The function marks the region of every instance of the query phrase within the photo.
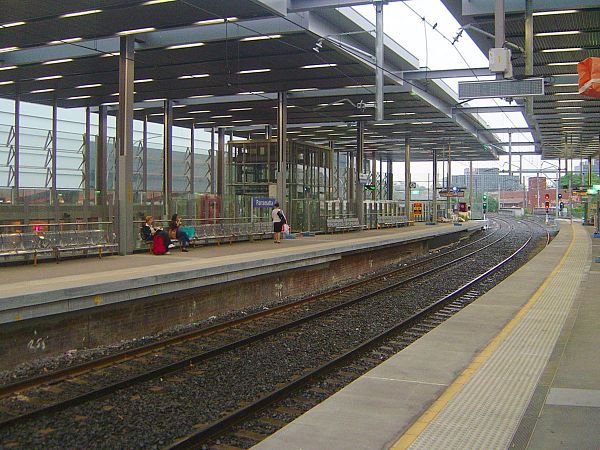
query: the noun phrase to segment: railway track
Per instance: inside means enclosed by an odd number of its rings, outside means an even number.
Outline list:
[[[277,312],[288,314],[295,308],[294,315],[300,316],[282,322],[279,318],[273,319],[273,309],[267,314],[237,322],[235,327],[225,324],[209,329],[174,338],[171,344],[157,343],[133,353],[114,356],[95,363],[103,370],[113,369],[113,362],[127,360],[134,354],[138,364],[141,357],[160,360],[151,370],[143,370],[139,373],[93,389],[86,387],[85,375],[90,373],[90,366],[71,368],[71,374],[57,373],[42,380],[42,387],[34,381],[28,380],[13,386],[11,394],[6,394],[5,399],[33,389],[50,394],[49,399],[20,414],[10,414],[10,402],[0,402],[0,407],[5,415],[0,427],[0,439],[3,431],[28,422],[32,419],[66,411],[78,405],[105,397],[130,388],[135,388],[147,382],[168,377],[174,378],[173,374],[198,371],[201,364],[226,355],[230,355],[275,336],[280,336],[319,320],[329,320],[333,317],[343,316],[349,309],[358,307],[363,302],[407,286],[459,263],[468,260],[499,243],[513,231],[514,226],[504,224],[491,234],[452,251],[437,254],[412,265],[379,276],[372,280],[362,281],[351,286],[318,296],[319,300],[337,296],[336,301],[317,302],[315,298],[303,301],[294,306],[281,307]],[[218,420],[195,425],[197,431],[177,443],[175,447],[189,447],[212,438],[219,432],[303,385],[384,339],[399,329],[407,327],[424,316],[433,313],[431,308],[442,311],[440,315],[445,316],[457,306],[450,305],[446,311],[446,304],[464,295],[474,296],[472,286],[503,266],[528,245],[530,238],[519,250],[474,279],[435,302],[435,306],[422,308],[407,319],[379,332],[332,359],[304,373],[301,377],[294,377],[278,389],[259,396],[259,400],[248,402],[243,408],[235,408]],[[84,392],[62,401],[55,401],[55,396],[63,396],[65,391],[60,385],[64,380],[81,387]],[[200,335],[204,338],[199,347],[189,346],[189,342],[197,340]],[[170,355],[166,357],[155,352],[169,348]],[[214,337],[218,343],[207,342],[208,335]],[[227,337],[219,332],[227,329]],[[252,324],[244,329],[241,325]],[[316,303],[319,307],[309,308]],[[163,359],[168,362],[160,365]]]

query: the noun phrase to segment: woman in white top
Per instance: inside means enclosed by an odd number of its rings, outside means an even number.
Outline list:
[[[272,216],[274,231],[274,243],[281,243],[281,234],[283,226],[286,222],[285,216],[279,206],[280,206],[278,202],[276,202],[273,209],[271,214]]]

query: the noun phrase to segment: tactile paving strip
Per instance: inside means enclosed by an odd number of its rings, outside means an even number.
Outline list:
[[[539,378],[552,351],[589,263],[590,244],[587,234],[583,228],[574,226],[574,244],[561,269],[550,282],[538,299],[501,344],[465,385],[413,442],[410,449],[504,449],[509,447],[513,435],[530,400]]]

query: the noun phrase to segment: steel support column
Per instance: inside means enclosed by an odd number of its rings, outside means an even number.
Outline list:
[[[509,132],[509,149],[508,154],[509,172],[509,176],[512,176],[512,133]]]
[[[215,129],[211,127],[210,136],[211,136],[210,143],[210,148],[209,161],[210,165],[209,169],[210,183],[210,193],[215,195],[216,189],[216,181],[215,158]]]
[[[142,187],[144,192],[147,192],[148,188],[148,118],[146,115],[144,118],[143,125],[142,158],[143,156],[142,167]]]
[[[58,112],[57,99],[55,95],[53,102],[52,109],[52,138],[51,149],[52,153],[51,158],[51,197],[55,212],[55,220],[59,221],[58,212],[58,203],[57,180],[57,138]]]
[[[107,158],[108,122],[107,117],[107,106],[99,106],[99,130],[96,155],[96,180],[95,189],[98,194],[98,203],[104,207],[106,206],[107,201],[106,197],[107,171],[107,166],[106,162]]]
[[[394,193],[393,184],[393,163],[391,159],[387,159],[387,200],[393,200],[393,191]]]
[[[376,97],[375,101],[376,113],[375,117],[378,122],[384,119],[384,106],[383,89],[384,79],[383,75],[384,59],[384,46],[383,13],[383,0],[378,0],[375,2],[376,14]]]
[[[533,34],[534,30],[533,25],[533,0],[525,0],[525,54],[525,76],[533,76],[534,67],[533,58],[533,44],[534,38]],[[525,109],[526,117],[532,118],[533,114],[533,97],[529,96],[525,96]]]
[[[437,150],[433,149],[432,152],[433,176],[432,202],[432,210],[431,215],[430,222],[434,224],[437,223],[437,190],[438,179],[437,160]]]
[[[90,176],[91,170],[91,108],[87,106],[85,113],[85,126],[84,149],[83,174],[84,198],[84,208],[86,211],[89,206],[91,189],[91,180]],[[86,221],[88,218],[86,215]]]
[[[14,151],[13,155],[14,159],[13,164],[13,179],[14,199],[16,203],[18,196],[18,192],[20,188],[20,96],[17,92],[14,103]]]
[[[134,35],[120,37],[119,74],[119,105],[117,131],[118,153],[118,190],[117,194],[118,204],[118,225],[119,255],[133,254],[134,244],[134,236],[132,223],[133,217],[133,189],[132,185],[133,171],[133,116],[134,84]]]
[[[190,133],[190,172],[189,174],[190,180],[189,192],[192,196],[195,192],[195,127],[193,123],[191,124]]]
[[[278,92],[277,117],[277,134],[278,156],[277,192],[278,200],[282,209],[289,212],[287,208],[287,201],[286,197],[287,189],[287,92]]]
[[[225,193],[225,128],[218,128],[218,142],[217,159],[216,194],[221,196],[222,200]]]
[[[448,217],[448,212],[451,208],[451,199],[450,195],[451,187],[451,147],[448,143],[447,160],[447,170],[446,189],[447,193],[446,202],[446,217]]]
[[[473,162],[471,159],[469,162],[469,203],[471,206],[471,211],[475,202],[473,198],[474,193],[473,190]]]
[[[405,156],[405,209],[407,218],[411,221],[411,203],[410,205],[411,197],[411,190],[410,186],[411,182],[411,168],[410,145],[410,137],[406,135],[405,140],[405,150],[404,148]]]
[[[360,121],[357,124],[357,141],[356,164],[355,197],[355,206],[357,218],[359,219],[360,224],[364,225],[364,188],[360,181],[360,177],[363,173],[364,155],[364,122]]]
[[[495,24],[495,48],[504,48],[505,39],[505,9],[504,0],[495,0],[495,18],[494,16]]]
[[[173,104],[172,100],[164,100],[164,107],[163,140],[163,203],[164,207],[163,211],[165,216],[169,217],[171,213],[172,188],[173,172],[172,155],[173,147],[172,149],[173,136],[172,132],[173,126]]]
[[[375,154],[374,153],[371,162],[371,177],[372,175],[371,183],[375,186],[375,190],[371,192],[371,199],[376,201],[377,197],[377,191],[378,183],[377,178],[378,174],[377,167],[377,160],[375,156]]]

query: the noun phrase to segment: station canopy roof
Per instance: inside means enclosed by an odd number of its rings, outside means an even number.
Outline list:
[[[288,132],[299,139],[323,144],[332,142],[337,151],[353,151],[356,147],[356,121],[366,121],[365,151],[383,159],[404,160],[405,138],[410,137],[412,160],[430,160],[434,148],[442,157],[450,146],[453,159],[486,160],[497,158],[498,139],[473,115],[462,111],[455,94],[441,81],[422,76],[417,59],[389,37],[385,38],[385,114],[383,122],[374,122],[375,45],[374,26],[354,10],[324,8],[331,2],[327,0],[293,0],[294,12],[282,12],[275,0],[238,0],[216,1],[190,0],[115,0],[43,2],[28,0],[17,2],[0,0],[3,16],[0,25],[0,97],[13,98],[18,94],[22,101],[66,107],[98,107],[103,104],[115,115],[118,109],[118,59],[120,35],[135,34],[135,118],[163,122],[164,100],[172,100],[175,126],[209,128],[225,127],[237,136],[261,137],[266,125],[275,126],[277,92],[288,91]]]
[[[545,95],[533,97],[533,115],[529,122],[535,127],[536,144],[545,159],[591,157],[599,154],[600,114],[600,99],[578,95],[577,63],[589,57],[600,57],[600,3],[596,0],[549,0],[542,2],[534,1],[533,18],[533,77],[545,77]],[[462,25],[469,24],[494,35],[494,0],[483,0],[471,3],[458,0],[443,0]],[[525,48],[525,1],[506,0],[506,41]],[[525,61],[523,52],[512,49],[514,76],[520,78],[525,76]],[[494,45],[493,40],[476,31],[467,31],[485,53]]]

